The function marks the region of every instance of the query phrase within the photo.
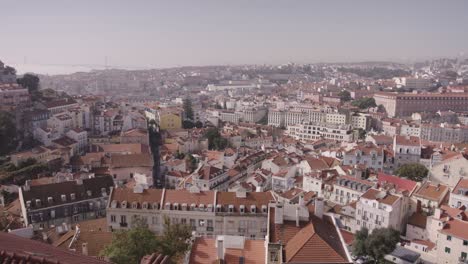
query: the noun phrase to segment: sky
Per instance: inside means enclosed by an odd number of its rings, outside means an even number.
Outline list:
[[[279,64],[291,62],[300,63],[332,62],[375,61],[385,60],[405,62],[441,57],[454,57],[460,54],[468,54],[468,1],[460,0],[441,1],[403,0],[374,1],[300,0],[277,1],[273,0],[216,0],[158,1],[80,0],[0,1],[0,60],[9,65],[15,66],[20,73],[26,71],[54,74],[101,68],[106,64],[110,67],[136,69],[197,65]]]

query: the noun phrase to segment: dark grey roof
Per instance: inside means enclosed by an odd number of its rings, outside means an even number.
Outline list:
[[[393,252],[389,254],[400,259],[407,261],[411,263],[415,263],[420,257],[420,254],[405,248],[400,246],[397,246]]]

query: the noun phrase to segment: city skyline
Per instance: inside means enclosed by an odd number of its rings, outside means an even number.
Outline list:
[[[133,69],[159,68],[185,66],[300,63],[374,61],[410,62],[439,57],[453,57],[466,54],[468,38],[463,32],[463,25],[468,24],[468,17],[463,15],[468,3],[461,1],[452,1],[450,7],[440,1],[423,2],[413,1],[409,3],[403,1],[380,3],[361,1],[350,3],[331,1],[324,3],[298,1],[291,3],[273,3],[261,1],[252,3],[245,1],[230,3],[177,1],[169,3],[144,2],[134,6],[127,2],[106,2],[94,3],[87,1],[72,4],[55,1],[44,1],[40,3],[32,3],[26,8],[6,2],[0,13],[7,26],[0,29],[0,34],[8,38],[0,44],[3,50],[9,51],[1,56],[5,63],[17,67],[20,73],[29,71],[52,74],[67,73],[104,67],[104,66]]]

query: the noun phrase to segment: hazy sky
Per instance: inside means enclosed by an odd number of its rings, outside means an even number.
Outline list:
[[[274,1],[234,0],[199,1],[195,0],[179,1],[124,1],[50,0],[30,1],[0,1],[0,60],[17,67],[19,71],[32,71],[53,73],[80,69],[66,65],[103,65],[107,56],[108,64],[123,67],[162,67],[186,65],[251,64],[298,62],[384,60],[411,60],[430,57],[453,56],[468,51],[468,1],[461,0],[421,1],[361,1],[357,0],[327,1]]]

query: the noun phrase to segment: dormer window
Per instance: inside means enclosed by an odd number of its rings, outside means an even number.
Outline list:
[[[194,203],[192,203],[190,207],[190,210],[194,211],[196,208],[196,204]]]
[[[182,203],[181,207],[183,211],[187,211],[188,206],[187,203]]]
[[[114,199],[111,203],[111,208],[116,208],[117,206],[117,201],[115,200]]]
[[[170,210],[171,206],[169,202],[168,201],[165,205],[165,210]]]
[[[229,213],[233,213],[234,211],[234,206],[233,205],[229,205],[228,208]]]
[[[207,209],[208,212],[212,212],[213,210],[213,205],[212,204],[208,204]]]
[[[30,208],[31,206],[31,201],[27,201],[26,204],[27,208]]]
[[[245,206],[244,205],[240,205],[240,212],[241,214],[245,213]]]
[[[53,198],[51,197],[49,197],[47,198],[48,204],[52,204],[53,202]]]
[[[66,195],[64,194],[62,194],[61,197],[62,202],[66,202]]]
[[[92,192],[93,191],[89,190],[87,192],[88,197],[91,197],[92,196]]]
[[[159,204],[157,203],[153,203],[152,208],[153,209],[155,210],[159,209]]]
[[[127,208],[127,201],[122,201],[121,204],[121,208]]]
[[[138,207],[138,203],[137,202],[133,202],[132,205],[132,209],[137,209]]]
[[[144,209],[148,209],[148,203],[147,202],[143,202],[142,204],[142,208]]]
[[[36,206],[39,207],[41,206],[41,200],[40,199],[36,199]]]
[[[222,212],[222,206],[219,204],[217,204],[216,207],[216,212]]]
[[[267,206],[266,205],[262,205],[262,213],[267,213]]]
[[[250,210],[251,213],[256,213],[256,206],[255,205],[251,205]]]
[[[179,204],[178,203],[174,203],[173,208],[173,210],[179,210]]]
[[[199,210],[202,211],[203,211],[205,206],[203,205],[205,204],[200,204],[199,206]]]
[[[72,201],[73,201],[77,198],[76,197],[75,193],[71,193],[70,196]]]

